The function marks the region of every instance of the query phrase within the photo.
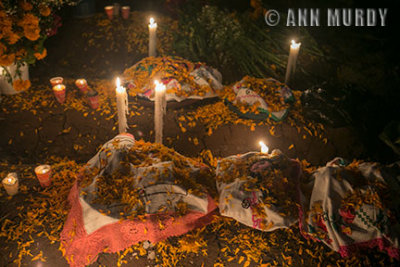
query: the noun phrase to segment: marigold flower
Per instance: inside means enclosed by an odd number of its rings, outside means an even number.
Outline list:
[[[0,65],[3,66],[8,66],[14,63],[15,59],[15,54],[2,54],[4,55],[0,56]]]
[[[13,32],[10,32],[7,37],[8,41],[9,44],[11,45],[17,43],[20,38],[21,37],[17,34]]]
[[[46,57],[47,55],[47,51],[45,47],[40,54],[39,52],[34,53],[34,55],[37,60],[40,60]]]
[[[27,51],[23,48],[19,50],[14,54],[16,55],[16,59],[19,60],[25,57],[27,53]]]
[[[40,5],[39,7],[39,11],[42,16],[46,17],[50,15],[51,14],[51,10],[48,6],[44,5]]]
[[[36,41],[40,36],[40,29],[38,27],[32,26],[27,26],[29,27],[24,27],[24,34],[26,38],[32,41]]]
[[[0,56],[2,56],[5,52],[7,49],[7,48],[4,44],[0,42]]]
[[[18,23],[18,25],[22,27],[26,27],[30,25],[33,26],[38,26],[39,24],[39,18],[32,14],[30,13],[26,13],[23,18]]]
[[[17,79],[13,81],[13,88],[17,91],[23,91],[28,89],[29,87],[30,89],[31,84],[30,80],[27,80]]]
[[[32,4],[29,3],[25,1],[20,1],[20,3],[19,3],[21,7],[24,11],[28,11],[32,10],[33,7]]]

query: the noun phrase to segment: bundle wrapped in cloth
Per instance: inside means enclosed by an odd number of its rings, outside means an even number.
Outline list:
[[[181,155],[170,149],[159,144],[146,143],[142,141],[135,141],[132,136],[125,134],[117,136],[103,145],[101,149],[87,164],[79,175],[78,180],[71,190],[69,198],[72,207],[61,234],[62,246],[65,251],[65,256],[71,266],[80,266],[92,263],[97,259],[97,255],[105,250],[111,253],[125,249],[138,242],[148,240],[155,243],[170,236],[180,235],[211,222],[212,218],[212,212],[216,209],[216,205],[206,190],[204,185],[211,180],[212,172],[205,166]]]
[[[376,247],[386,252],[392,257],[399,259],[399,224],[394,211],[398,206],[395,201],[396,196],[391,196],[387,181],[393,186],[397,184],[396,193],[397,196],[400,182],[399,178],[399,164],[397,164],[397,174],[386,175],[383,167],[375,163],[364,163],[354,162],[348,165],[342,158],[335,158],[324,167],[320,168],[313,173],[309,181],[305,181],[302,185],[302,191],[305,197],[301,200],[300,228],[304,236],[323,243],[335,251],[339,252],[343,257],[348,256],[360,248],[372,248]],[[391,168],[396,167],[394,164]]]
[[[246,76],[240,81],[236,83],[231,87],[226,87],[224,91],[221,92],[222,97],[229,103],[234,110],[241,115],[253,119],[260,119],[271,118],[276,121],[281,121],[286,117],[289,111],[290,104],[294,99],[292,92],[286,85],[272,78],[264,79],[257,78]]]
[[[166,87],[166,101],[174,100],[180,102],[186,99],[200,99],[216,97],[216,92],[222,89],[222,75],[215,69],[208,66],[203,63],[193,63],[187,60],[177,57],[148,57],[140,61],[131,67],[125,70],[123,77],[129,90],[129,95],[143,97],[153,101],[155,95],[154,88],[154,80],[160,80]]]
[[[281,228],[287,228],[298,220],[297,195],[297,186],[301,171],[299,162],[290,159],[279,152],[270,154],[251,152],[241,155],[231,156],[218,161],[216,173],[217,175],[217,187],[219,194],[219,207],[221,215],[233,218],[243,224],[264,231],[272,231]]]

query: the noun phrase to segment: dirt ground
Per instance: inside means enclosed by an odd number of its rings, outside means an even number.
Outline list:
[[[48,57],[29,70],[34,88],[17,96],[3,96],[0,105],[0,153],[1,162],[0,171],[6,172],[11,164],[18,164],[17,170],[31,169],[39,163],[52,162],[52,156],[73,160],[80,164],[87,162],[105,142],[118,134],[116,117],[103,113],[103,109],[93,110],[88,107],[84,98],[73,84],[75,78],[85,77],[93,87],[102,81],[111,81],[125,69],[144,57],[143,53],[129,52],[122,45],[112,50],[108,49],[110,40],[104,40],[90,47],[82,34],[97,31],[93,19],[80,20],[69,18],[57,35],[47,41]],[[178,118],[196,110],[198,106],[202,106],[220,100],[210,100],[188,105],[168,105],[164,131],[164,144],[189,157],[199,157],[202,151],[210,150],[214,156],[219,157],[259,150],[258,141],[262,139],[273,149],[277,148],[292,158],[305,159],[313,165],[322,165],[337,156],[349,159],[373,159],[358,131],[350,125],[336,128],[325,126],[326,145],[320,137],[301,134],[287,122],[276,125],[274,135],[270,134],[270,126],[266,125],[256,126],[254,130],[244,124],[223,124],[209,135],[207,126],[199,122],[193,127],[187,127],[187,131],[183,133]],[[324,246],[307,243],[299,234],[289,243],[285,241],[290,234],[285,231],[278,231],[274,235],[277,241],[268,253],[263,254],[263,261],[274,266],[288,265],[281,257],[283,251],[292,257],[292,266],[334,266],[341,258]],[[154,141],[153,124],[153,109],[141,100],[131,98],[129,105],[135,113],[128,116],[129,131],[138,139]],[[27,186],[26,193],[21,193],[10,199],[4,193],[0,197],[1,212],[0,219],[18,220],[20,212],[17,207],[29,205],[28,197],[38,196],[43,192],[36,180],[22,178],[20,182]],[[208,255],[191,254],[179,262],[178,266],[212,266],[221,259],[221,249],[227,245],[227,241],[221,240],[212,228],[213,224],[205,230]],[[24,258],[22,266],[69,266],[58,249],[59,241],[52,243],[45,236],[35,237],[31,250],[33,256],[42,251],[47,258],[46,263],[31,262],[28,256]],[[48,80],[55,76],[63,76],[67,81],[67,103],[62,105],[54,101]],[[375,266],[396,266],[397,262],[374,250],[361,252],[359,257]],[[13,262],[17,254],[17,243],[3,243],[0,238],[1,246],[0,266],[14,266]],[[271,238],[270,233],[261,233],[230,222],[225,226],[233,237],[242,230],[262,236],[266,240]],[[323,261],[310,255],[304,256],[305,263],[301,261],[302,256],[296,250],[297,242],[303,242],[308,250],[319,250],[325,257]],[[141,256],[136,259],[137,254],[128,254],[126,266],[138,266],[157,265],[154,261],[148,260],[146,256]],[[92,266],[116,266],[118,255],[102,253]],[[223,261],[225,266],[244,266],[237,259],[231,262]],[[116,112],[110,100],[104,98],[102,103],[110,105],[111,113]],[[30,99],[31,106],[25,107],[23,99]],[[114,20],[114,24],[127,23],[121,20]],[[171,244],[177,243],[177,238],[171,238]],[[351,265],[352,260],[340,262]],[[119,43],[119,37],[115,36],[114,42]],[[199,141],[195,145],[194,139]],[[251,266],[258,265],[252,262]]]

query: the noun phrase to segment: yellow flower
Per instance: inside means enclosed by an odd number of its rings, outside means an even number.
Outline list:
[[[0,56],[0,65],[3,66],[7,66],[13,64],[15,60],[15,54],[4,54]]]
[[[17,34],[13,32],[10,32],[8,35],[8,43],[11,45],[17,43],[20,38],[21,37]]]
[[[28,14],[25,14],[21,21],[18,22],[18,25],[22,27],[31,26],[38,26],[39,24],[39,18],[34,15],[30,13],[26,13]]]
[[[20,1],[20,5],[21,7],[24,11],[28,11],[32,10],[33,7],[32,4],[29,3],[25,1]]]
[[[17,91],[23,91],[27,89],[31,86],[31,84],[30,80],[24,80],[18,79],[13,81],[13,88]]]
[[[40,5],[39,7],[39,11],[41,15],[46,17],[50,15],[51,14],[51,10],[48,6],[44,5]]]
[[[45,47],[41,53],[38,52],[34,53],[34,57],[35,56],[37,60],[40,60],[46,57],[47,55],[47,51]]]
[[[27,26],[29,27],[24,27],[24,34],[26,38],[32,41],[36,41],[40,36],[40,29],[38,27],[34,26]]]
[[[16,59],[19,60],[25,57],[27,52],[24,48],[23,48],[19,50],[14,54],[16,55]]]
[[[4,44],[0,42],[0,56],[1,56],[6,52],[7,48]]]
[[[18,22],[18,25],[22,27],[24,30],[24,34],[26,38],[32,41],[33,41],[37,40],[40,36],[39,19],[39,18],[34,15],[30,13],[26,14],[25,14],[22,20]]]

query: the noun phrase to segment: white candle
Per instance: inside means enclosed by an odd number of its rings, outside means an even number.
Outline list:
[[[149,28],[149,57],[155,57],[156,55],[157,38],[156,34],[157,26],[157,22],[156,24],[154,18],[150,18],[150,22],[148,26]]]
[[[291,75],[295,73],[296,64],[297,58],[299,51],[301,43],[296,43],[293,39],[291,42],[290,48],[290,52],[289,56],[288,61],[285,78],[285,84],[288,84]]]
[[[261,147],[261,153],[267,154],[269,150],[268,146],[263,142],[261,141],[260,140],[259,144]]]
[[[128,128],[126,115],[128,114],[128,101],[127,96],[126,89],[120,85],[120,80],[121,79],[117,78],[116,83],[117,87],[116,88],[116,95],[117,103],[118,119],[119,133],[126,133]]]
[[[19,182],[18,181],[18,177],[16,173],[9,173],[2,181],[3,186],[8,194],[8,195],[12,196],[18,193]]]
[[[162,142],[163,130],[163,115],[165,112],[166,103],[165,98],[165,92],[166,88],[164,84],[161,83],[156,80],[154,83],[155,83],[155,95],[154,110],[155,108],[154,114],[155,136],[155,142],[161,144]]]

